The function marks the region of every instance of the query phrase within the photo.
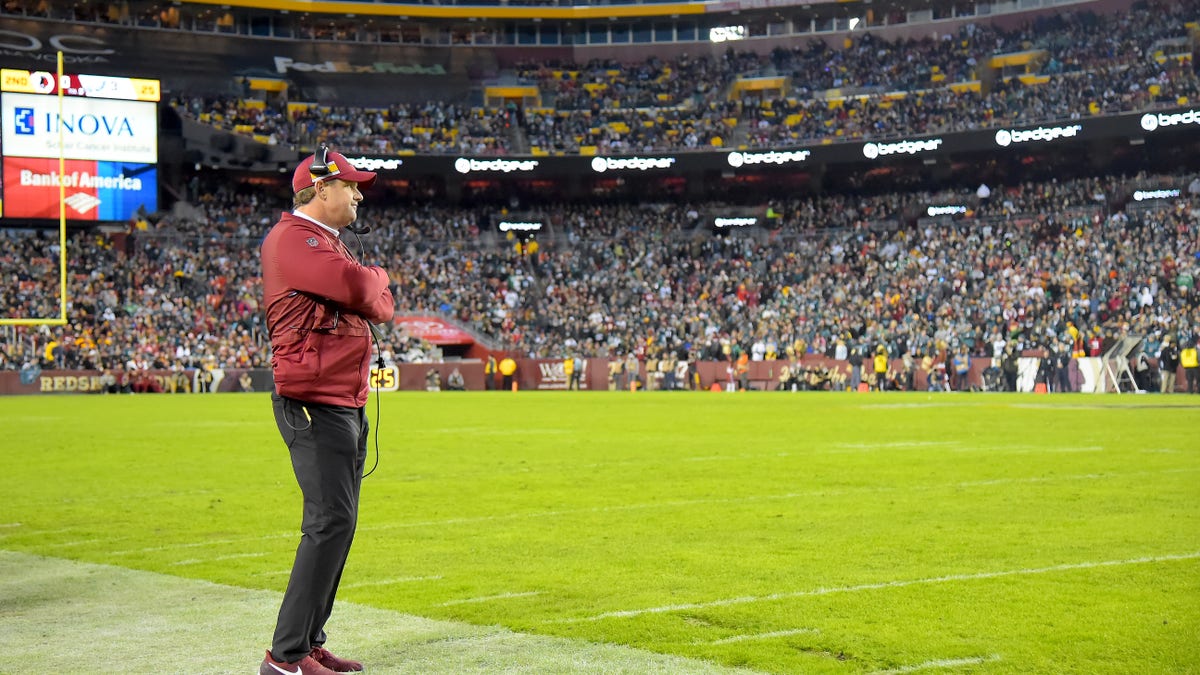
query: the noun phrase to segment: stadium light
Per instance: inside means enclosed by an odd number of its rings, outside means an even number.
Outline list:
[[[734,26],[719,26],[711,28],[709,32],[709,38],[711,42],[718,43],[745,39],[746,33],[746,26],[742,25]]]

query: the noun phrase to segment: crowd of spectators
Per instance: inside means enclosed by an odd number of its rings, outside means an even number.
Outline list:
[[[943,36],[889,41],[867,32],[849,39],[839,48],[817,39],[791,49],[778,48],[766,54],[731,49],[717,56],[652,57],[636,63],[601,58],[582,64],[560,61],[517,64],[514,75],[539,87],[541,106],[490,108],[443,101],[369,108],[264,106],[234,97],[195,98],[177,101],[179,111],[230,128],[241,125],[276,142],[309,145],[326,142],[356,151],[503,154],[530,147],[547,152],[575,153],[586,147],[605,154],[736,146],[777,147],[830,140],[897,137],[1080,118],[1175,104],[1200,97],[1200,82],[1191,58],[1172,58],[1191,49],[1167,43],[1187,35],[1186,22],[1200,18],[1188,3],[1147,1],[1124,13],[1098,15],[1087,10],[1044,17],[1007,31],[989,23],[971,23]],[[1029,75],[1045,75],[1049,81],[1024,83],[1012,72],[985,78],[984,67],[994,54],[1045,50],[1028,65]],[[781,77],[784,87],[735,92],[732,85],[741,77]]]
[[[805,47],[771,52],[763,72],[787,74],[799,87],[794,92],[742,97],[742,117],[747,120],[749,146],[775,147],[832,137],[867,138],[951,132],[1004,125],[1034,123],[1138,110],[1195,99],[1200,92],[1200,80],[1190,59],[1176,60],[1168,48],[1161,63],[1154,51],[1165,40],[1187,36],[1186,22],[1196,19],[1196,9],[1184,3],[1144,2],[1128,13],[1098,15],[1091,12],[1070,12],[1037,19],[1010,32],[985,24],[967,24],[954,35],[889,43],[867,35],[839,51],[818,40]],[[1048,82],[1025,85],[1017,76],[1001,72],[994,83],[976,90],[950,86],[981,79],[983,64],[994,54],[1044,50],[1046,54],[1031,63],[1029,75],[1046,75]],[[831,103],[809,94],[837,87],[855,94]],[[1190,47],[1174,48],[1190,55]]]
[[[739,74],[754,69],[759,58],[755,53],[729,51],[720,58],[680,56],[669,60],[651,57],[640,63],[627,63],[611,59],[595,59],[583,64],[557,60],[518,63],[515,69],[518,77],[537,84],[544,104],[557,110],[591,110],[595,108],[668,108],[704,102],[713,94],[723,91]]]
[[[358,108],[342,106],[303,105],[290,106],[282,99],[270,103],[229,95],[213,96],[180,96],[172,99],[171,105],[182,114],[219,127],[251,134],[263,138],[269,144],[315,147],[322,144],[338,147],[345,152],[384,154],[408,153],[498,155],[507,153],[512,144],[511,137],[515,120],[513,111],[506,109],[485,110],[481,108],[442,102],[415,104],[399,103],[377,108]]]
[[[1195,100],[1200,93],[1200,79],[1189,63],[1170,62],[1164,65],[1148,62],[1140,64],[1059,76],[1053,83],[1027,85],[1015,78],[1000,83],[987,93],[938,88],[899,98],[883,94],[847,98],[831,106],[826,100],[797,98],[763,99],[742,108],[747,127],[746,144],[757,149],[819,142],[832,136],[841,139],[878,139],[1080,119],[1099,114],[1113,114],[1175,104],[1181,100]]]
[[[133,233],[111,236],[88,232],[73,233],[69,240],[67,325],[60,327],[43,326],[11,329],[4,339],[0,359],[6,368],[49,367],[125,371],[225,367],[262,367],[267,361],[259,302],[258,257],[255,248],[227,243],[246,239],[216,234],[199,239],[136,228]],[[53,319],[59,316],[58,231],[6,231],[4,256],[0,258],[0,271],[6,279],[20,280],[19,284],[0,293],[0,302],[9,317]],[[221,216],[233,223],[240,211],[232,207]],[[220,218],[209,224],[221,232]]]
[[[1016,341],[1020,349],[1057,345],[1069,322],[1081,330],[1111,335],[1128,331],[1152,336],[1151,345],[1165,333],[1196,334],[1200,329],[1200,307],[1193,288],[1198,262],[1196,217],[1200,214],[1200,183],[1178,200],[1151,210],[1112,211],[1127,184],[1114,178],[998,188],[981,201],[977,195],[887,195],[870,199],[824,198],[786,204],[781,230],[766,238],[713,236],[707,231],[689,231],[686,209],[559,207],[566,244],[541,247],[533,258],[495,250],[456,250],[414,243],[394,260],[400,296],[417,311],[446,313],[533,356],[624,354],[632,350],[678,349],[719,359],[724,342],[748,350],[758,341],[773,346],[772,352],[828,353],[839,338],[864,347],[885,344],[893,354],[965,348],[973,354],[991,353],[995,342]],[[887,227],[880,224],[913,222],[904,205],[949,198],[972,204],[971,216],[952,222],[917,221],[918,225]]]
[[[718,206],[561,204],[544,207],[550,226],[535,250],[488,227],[482,210],[436,206],[363,209],[375,231],[363,240],[363,255],[390,270],[400,314],[439,315],[454,320],[517,355],[552,358],[565,355],[720,359],[743,350],[756,359],[835,353],[840,346],[868,353],[881,345],[892,355],[968,354],[991,357],[1001,348],[1062,350],[1093,336],[1106,341],[1126,333],[1145,335],[1151,356],[1166,334],[1187,342],[1200,338],[1200,300],[1194,288],[1200,265],[1200,181],[1167,176],[1109,177],[927,193],[812,197],[781,203],[776,228],[717,236],[697,216]],[[70,241],[70,303],[67,327],[10,328],[2,334],[4,367],[154,368],[261,367],[270,359],[261,316],[257,244],[278,214],[253,198],[219,192],[205,194],[195,219],[168,218],[117,237],[78,232]],[[57,316],[57,236],[8,232],[0,272],[7,281],[2,301],[11,316]],[[422,361],[431,349],[393,330],[383,345],[389,360]],[[1143,202],[1128,200],[1134,187],[1178,188],[1179,197]],[[922,204],[968,204],[967,212],[940,218],[919,218]]]

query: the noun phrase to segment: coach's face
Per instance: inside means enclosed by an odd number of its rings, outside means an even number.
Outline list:
[[[334,179],[320,182],[317,187],[317,198],[321,200],[323,214],[321,220],[329,226],[340,230],[346,226],[351,224],[357,219],[357,205],[364,198],[356,183]]]

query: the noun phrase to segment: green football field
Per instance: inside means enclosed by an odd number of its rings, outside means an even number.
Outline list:
[[[365,482],[359,529],[330,626],[330,649],[363,660],[373,673],[733,673],[1200,673],[1200,396],[1110,395],[532,392],[383,394],[379,467]],[[7,637],[0,672],[257,672],[298,539],[300,497],[265,394],[18,397],[1,400],[0,631]],[[113,660],[71,668],[99,644]]]

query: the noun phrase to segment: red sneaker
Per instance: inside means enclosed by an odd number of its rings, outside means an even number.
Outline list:
[[[341,675],[349,673],[359,673],[364,671],[364,667],[362,663],[356,661],[340,658],[328,650],[320,646],[314,646],[310,654],[310,658],[326,668]]]
[[[331,670],[315,660],[312,656],[307,656],[296,662],[289,663],[276,660],[268,649],[259,670],[259,675],[336,675],[335,671]]]

